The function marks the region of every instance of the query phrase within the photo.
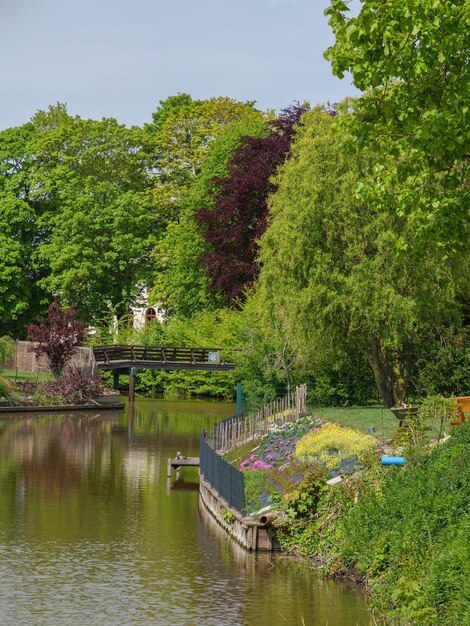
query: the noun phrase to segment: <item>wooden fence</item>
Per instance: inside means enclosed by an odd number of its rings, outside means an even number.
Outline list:
[[[221,452],[232,450],[250,440],[268,433],[270,429],[294,421],[306,412],[307,384],[297,386],[294,392],[290,392],[283,397],[274,400],[268,403],[255,413],[247,416],[233,416],[214,425],[214,449]]]

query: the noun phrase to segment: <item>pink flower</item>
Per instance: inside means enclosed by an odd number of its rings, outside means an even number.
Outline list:
[[[253,465],[253,469],[265,470],[268,469],[272,468],[272,465],[266,463],[258,460],[259,461],[255,461]]]

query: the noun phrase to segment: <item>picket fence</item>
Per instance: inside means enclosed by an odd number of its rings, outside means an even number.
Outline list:
[[[287,422],[293,422],[306,412],[307,390],[307,384],[296,386],[295,390],[266,404],[255,413],[247,416],[233,416],[215,424],[214,429],[213,448],[219,452],[223,453],[234,449],[248,441],[268,433],[270,429],[281,426]]]

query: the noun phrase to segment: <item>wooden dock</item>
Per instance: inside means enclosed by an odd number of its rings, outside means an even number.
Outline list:
[[[186,466],[199,467],[200,463],[199,457],[189,457],[181,454],[181,452],[177,452],[176,458],[169,458],[167,462],[167,478],[171,478],[172,469],[174,468],[176,471],[178,477],[180,468]]]

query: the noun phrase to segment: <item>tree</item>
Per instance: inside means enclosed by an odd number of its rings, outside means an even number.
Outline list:
[[[193,100],[189,94],[184,93],[180,93],[174,96],[170,96],[164,100],[160,100],[156,111],[152,113],[152,122],[145,125],[145,130],[152,134],[158,134],[162,129],[168,117],[184,108],[189,109],[193,106],[199,106],[203,102],[199,100]]]
[[[264,314],[264,324],[267,333],[285,338],[300,361],[315,363],[334,363],[337,351],[345,349],[363,354],[373,371],[377,387],[385,407],[404,400],[408,383],[407,350],[424,324],[434,325],[458,315],[455,291],[457,269],[450,260],[444,262],[434,249],[429,248],[421,257],[396,253],[396,243],[400,236],[408,236],[407,222],[395,214],[382,211],[379,206],[354,197],[357,180],[366,180],[374,161],[366,151],[353,158],[342,149],[342,140],[348,138],[334,133],[332,116],[318,109],[304,116],[304,126],[300,127],[289,160],[282,166],[276,179],[278,190],[272,197],[270,208],[272,216],[269,227],[260,243],[261,273],[255,297],[259,308]]]
[[[194,100],[187,94],[180,94],[161,102],[157,110],[153,115],[153,123],[145,127],[145,145],[150,160],[154,183],[150,193],[155,205],[166,215],[169,221],[178,217],[179,207],[179,200],[183,191],[201,171],[201,164],[208,146],[220,133],[225,126],[253,110],[253,103],[241,103],[226,97],[211,98],[206,100]]]
[[[42,306],[46,298],[44,291],[38,285],[39,279],[44,276],[44,268],[35,263],[35,255],[42,236],[39,220],[44,210],[44,205],[32,199],[32,190],[31,173],[35,165],[33,147],[36,134],[32,123],[20,127],[3,130],[0,135],[0,333],[8,333],[13,336],[21,336],[27,320],[42,311]]]
[[[266,229],[268,213],[267,204],[269,194],[274,192],[276,186],[271,179],[277,169],[287,158],[295,128],[306,109],[306,106],[296,105],[284,110],[279,117],[269,122],[270,133],[245,136],[235,150],[227,167],[228,175],[224,177],[216,176],[211,183],[217,188],[215,206],[202,205],[197,215],[207,247],[207,252],[202,256],[201,261],[211,279],[213,289],[219,292],[228,304],[244,298],[244,292],[252,284],[258,273],[258,265],[256,261],[258,246],[258,240]]]
[[[83,340],[83,332],[86,326],[76,319],[77,311],[75,307],[64,309],[56,302],[49,304],[47,318],[39,317],[36,324],[27,324],[28,339],[36,344],[31,348],[37,356],[47,355],[53,373],[57,377],[70,360]]]
[[[219,188],[215,181],[228,175],[228,164],[236,148],[246,136],[262,136],[268,133],[265,115],[251,108],[239,119],[226,125],[219,135],[208,147],[201,165],[201,172],[183,194],[180,201],[181,211],[180,216],[169,224],[164,236],[157,244],[155,252],[156,269],[152,299],[161,302],[170,314],[179,316],[190,317],[199,311],[213,308],[220,304],[220,299],[210,287],[210,281],[199,260],[207,250],[205,241],[196,218],[196,212],[199,207],[214,208]]]
[[[97,121],[69,117],[60,105],[36,115],[32,120],[39,130],[35,145],[37,161],[32,179],[35,200],[49,203],[39,222],[47,231],[47,237],[42,238],[36,253],[37,262],[47,267],[49,271],[38,283],[50,293],[56,294],[64,305],[77,304],[87,321],[99,319],[111,309],[118,317],[126,314],[138,291],[138,284],[149,279],[151,266],[150,255],[163,222],[161,216],[154,210],[148,194],[147,156],[142,147],[141,130],[137,128],[128,129],[112,119]]]
[[[470,41],[468,35],[470,27],[470,7],[467,0],[411,0],[407,2],[372,0],[363,3],[357,17],[348,17],[349,8],[344,0],[332,0],[326,13],[336,38],[335,44],[326,51],[325,56],[331,61],[334,74],[342,78],[347,70],[351,72],[355,85],[366,93],[353,105],[355,115],[344,119],[352,133],[355,143],[375,151],[377,162],[375,173],[366,190],[385,207],[391,204],[400,215],[405,215],[410,223],[409,238],[418,233],[426,245],[440,245],[446,254],[454,248],[464,248],[468,236],[470,189],[468,173],[470,136],[470,118],[468,111],[470,92]],[[406,248],[408,243],[402,237],[401,246]]]

